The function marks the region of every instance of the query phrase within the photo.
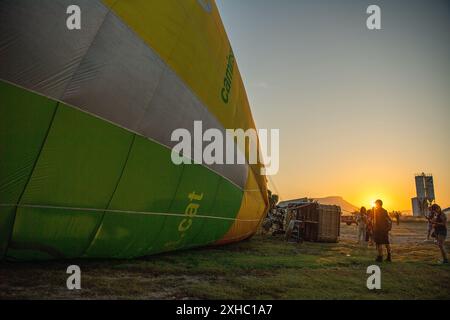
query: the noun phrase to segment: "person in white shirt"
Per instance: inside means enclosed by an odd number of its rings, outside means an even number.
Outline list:
[[[358,243],[363,245],[366,241],[367,218],[367,216],[366,207],[361,207],[360,212],[356,215],[356,219],[358,231]]]

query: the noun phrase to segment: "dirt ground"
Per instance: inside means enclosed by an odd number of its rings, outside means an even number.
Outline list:
[[[0,262],[0,299],[450,299],[450,266],[438,264],[439,254],[438,248],[431,242],[425,242],[426,224],[422,222],[409,222],[393,227],[392,236],[394,262],[382,264],[382,290],[369,291],[366,286],[366,268],[374,263],[375,253],[374,247],[366,247],[356,244],[356,226],[341,225],[341,241],[336,244],[312,243],[288,244],[281,238],[258,235],[247,241],[220,247],[204,248],[170,253],[134,260],[92,260],[58,261],[33,263]],[[73,264],[79,265],[82,272],[82,289],[71,291],[66,288],[67,267]]]

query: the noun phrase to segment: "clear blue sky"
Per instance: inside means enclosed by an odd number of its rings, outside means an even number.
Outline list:
[[[257,125],[261,128],[279,128],[281,141],[280,172],[274,179],[282,198],[305,196],[314,197],[340,195],[356,205],[368,205],[373,198],[383,197],[392,209],[410,209],[410,199],[414,194],[414,174],[423,171],[435,174],[437,200],[444,206],[450,205],[450,128],[450,1],[424,0],[357,1],[243,0],[216,0],[218,7],[237,59]],[[371,31],[366,28],[366,9],[371,3],[381,6],[382,31]]]

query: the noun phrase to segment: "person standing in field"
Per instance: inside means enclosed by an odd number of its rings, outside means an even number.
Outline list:
[[[433,225],[432,221],[434,220],[436,212],[432,210],[432,206],[429,211],[428,215],[425,216],[428,221],[427,237],[426,241],[429,241],[432,234],[433,229]]]
[[[395,211],[395,214],[397,226],[400,224],[400,219],[401,213],[399,211]]]
[[[434,233],[436,238],[437,244],[439,246],[443,259],[441,263],[448,264],[448,259],[446,250],[445,246],[445,242],[447,235],[447,217],[442,211],[439,205],[433,204],[430,211],[434,213],[434,217],[432,223],[434,229]]]
[[[375,203],[376,206],[374,210],[373,236],[376,247],[378,254],[376,261],[381,263],[383,260],[383,244],[386,248],[387,252],[387,256],[386,261],[391,262],[391,250],[389,238],[389,233],[391,229],[392,225],[392,221],[387,211],[383,208],[383,204],[382,200],[377,200]]]
[[[361,207],[360,212],[358,213],[356,217],[357,228],[358,235],[357,233],[358,243],[360,244],[364,244],[366,240],[367,220],[367,214],[366,209],[365,207]]]
[[[368,209],[366,213],[366,242],[368,242],[369,246],[372,246],[373,244],[373,211],[372,209]]]

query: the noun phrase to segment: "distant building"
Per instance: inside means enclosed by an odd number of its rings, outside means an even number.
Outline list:
[[[422,173],[415,176],[416,192],[416,197],[412,198],[412,202],[413,214],[415,216],[425,216],[427,213],[429,205],[435,200],[434,183],[432,174],[429,174]]]
[[[416,197],[415,197],[411,199],[412,201],[412,210],[413,216],[424,216],[423,210],[422,209],[418,198]]]

